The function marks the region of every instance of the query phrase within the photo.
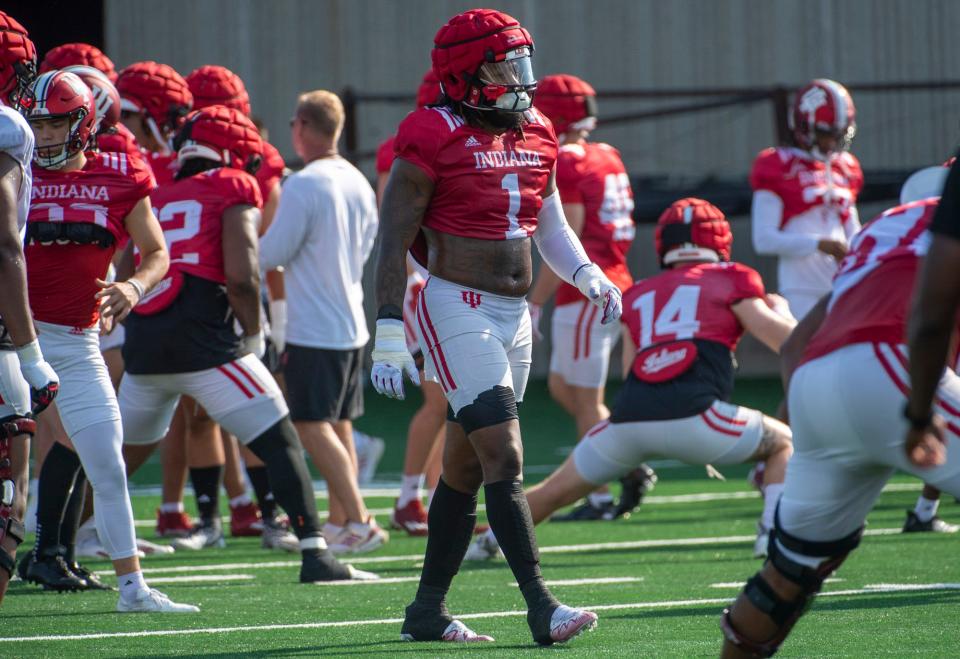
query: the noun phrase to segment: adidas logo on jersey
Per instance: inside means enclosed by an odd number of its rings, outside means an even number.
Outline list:
[[[475,136],[471,135],[466,140],[464,144],[464,148],[470,148],[477,147],[481,146],[481,143]]]

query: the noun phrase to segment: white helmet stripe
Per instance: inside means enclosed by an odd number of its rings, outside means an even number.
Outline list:
[[[830,79],[818,79],[816,82],[826,88],[832,97],[836,114],[835,127],[837,129],[845,128],[847,124],[848,111],[847,94],[844,88],[838,83]]]

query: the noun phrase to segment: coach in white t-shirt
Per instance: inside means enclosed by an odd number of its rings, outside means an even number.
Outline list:
[[[300,95],[290,127],[294,148],[307,165],[286,179],[275,218],[260,243],[260,261],[263,271],[283,266],[288,308],[286,346],[282,361],[292,418],[303,443],[331,488],[331,524],[343,527],[347,522],[366,523],[369,517],[357,490],[353,467],[352,420],[363,414],[363,391],[360,377],[364,347],[369,338],[363,308],[362,273],[377,235],[378,221],[375,193],[363,174],[337,153],[337,142],[344,123],[344,111],[340,99],[331,92],[320,90]]]

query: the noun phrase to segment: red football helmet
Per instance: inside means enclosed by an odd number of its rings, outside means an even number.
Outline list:
[[[174,147],[178,154],[178,161],[182,165],[185,160],[192,158],[204,158],[219,162],[225,166],[245,171],[253,175],[262,163],[263,144],[256,126],[247,116],[237,109],[219,105],[213,105],[193,112],[189,115],[174,140]]]
[[[34,45],[28,36],[27,30],[18,22],[6,13],[0,10],[0,101],[20,111],[27,109],[32,103],[30,84],[36,76],[36,51]]]
[[[116,85],[121,98],[121,110],[143,114],[153,136],[162,144],[167,144],[168,139],[183,123],[193,104],[193,98],[185,79],[170,66],[152,61],[145,61],[132,64],[120,72]]]
[[[856,132],[855,107],[850,94],[844,86],[832,80],[826,79],[816,79],[797,92],[791,117],[794,137],[799,146],[810,151],[817,147],[816,136],[817,131],[833,134],[838,138],[838,150],[848,149]]]
[[[437,102],[441,94],[440,83],[432,68],[425,73],[417,92],[417,107],[422,108]]]
[[[99,133],[110,129],[118,123],[120,118],[121,106],[119,94],[113,84],[103,72],[91,66],[77,65],[65,67],[63,71],[75,74],[89,87],[94,97],[96,116],[95,132]]]
[[[117,74],[112,60],[96,47],[87,43],[77,42],[60,45],[48,51],[40,65],[39,72],[44,73],[50,71],[79,65],[91,67],[98,70],[107,76],[111,83],[115,83],[117,79]]]
[[[26,112],[26,117],[31,124],[45,120],[65,117],[69,119],[68,131],[62,144],[36,145],[33,160],[38,166],[50,169],[60,168],[72,157],[85,149],[93,134],[96,123],[96,111],[92,92],[77,75],[63,71],[52,71],[41,75],[35,80],[32,86],[35,102]],[[60,147],[58,152],[51,152],[56,147]]]
[[[532,95],[538,86],[530,62],[535,45],[528,31],[522,27],[516,19],[504,13],[489,9],[472,9],[451,18],[436,34],[431,55],[433,69],[446,95],[452,100],[480,110],[498,110],[508,112],[524,112],[532,103]]]
[[[663,266],[682,261],[729,261],[733,238],[730,226],[722,211],[707,201],[691,197],[678,200],[665,210],[658,219],[655,235],[655,247]]]
[[[538,82],[535,105],[552,122],[557,134],[561,135],[572,129],[592,130],[596,124],[597,108],[595,90],[585,81],[575,76],[567,74],[549,75]]]
[[[213,105],[222,105],[236,109],[246,115],[250,115],[251,110],[249,96],[241,78],[225,67],[216,65],[205,65],[194,70],[185,79],[193,96],[193,107],[198,110]]]

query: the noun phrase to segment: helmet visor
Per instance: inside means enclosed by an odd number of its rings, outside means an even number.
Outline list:
[[[534,76],[529,48],[523,47],[506,53],[505,61],[495,62],[485,62],[479,69],[478,77],[484,84],[511,87],[527,87],[537,84]]]

